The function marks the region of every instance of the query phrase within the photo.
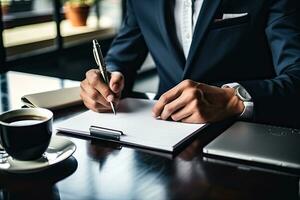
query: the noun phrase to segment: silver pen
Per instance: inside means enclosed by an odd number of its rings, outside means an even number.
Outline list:
[[[93,52],[95,60],[98,66],[104,82],[105,83],[108,85],[109,85],[109,81],[107,73],[106,65],[104,60],[100,46],[97,40],[95,38],[93,41]],[[116,115],[116,111],[113,102],[110,102],[111,107],[114,114]]]

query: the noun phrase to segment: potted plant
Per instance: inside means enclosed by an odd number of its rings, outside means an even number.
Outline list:
[[[70,21],[73,26],[86,26],[86,24],[90,8],[94,2],[94,0],[64,0],[64,7],[66,18]]]
[[[8,13],[10,4],[11,2],[11,0],[1,0],[1,5],[2,15],[6,15]]]

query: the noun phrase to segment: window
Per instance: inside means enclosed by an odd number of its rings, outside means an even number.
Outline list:
[[[3,35],[3,42],[6,52],[7,60],[16,59],[21,56],[23,57],[32,53],[41,53],[48,50],[55,50],[58,48],[69,47],[76,44],[89,41],[94,38],[108,37],[114,35],[120,24],[122,11],[121,0],[94,0],[89,10],[86,26],[79,26],[77,27],[71,24],[69,19],[66,20],[65,13],[67,17],[64,1],[58,0],[1,0],[1,6],[3,13],[3,22],[4,26]],[[54,22],[55,17],[54,13],[56,13],[56,19],[61,19]],[[59,11],[55,10],[55,5],[58,6]]]
[[[3,34],[3,41],[7,56],[9,57],[20,54],[51,46],[55,46],[53,42],[56,35],[55,23],[53,21],[53,14],[54,10],[53,7],[54,3],[50,0],[2,0],[8,2],[4,6],[5,6],[3,14],[4,29]],[[1,9],[3,10],[3,4]]]

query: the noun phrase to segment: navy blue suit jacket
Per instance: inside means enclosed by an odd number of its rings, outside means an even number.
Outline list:
[[[254,120],[258,121],[283,123],[295,121],[300,122],[296,118],[299,111],[300,97],[300,17],[299,0],[205,0],[196,25],[190,52],[186,60],[178,41],[175,29],[172,0],[127,0],[127,13],[122,26],[107,55],[106,60],[111,71],[117,70],[123,72],[128,84],[132,81],[149,51],[155,62],[160,80],[158,95],[160,95],[185,79],[191,79],[195,81],[219,86],[224,83],[237,82],[244,86],[251,95],[254,103]],[[215,22],[224,13],[248,13],[247,16]]]

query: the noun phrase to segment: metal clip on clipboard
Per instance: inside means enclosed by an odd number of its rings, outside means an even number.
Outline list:
[[[95,126],[90,126],[89,130],[91,135],[92,136],[96,138],[102,139],[117,140],[119,141],[122,134],[123,135],[124,135],[122,131],[107,128]]]

